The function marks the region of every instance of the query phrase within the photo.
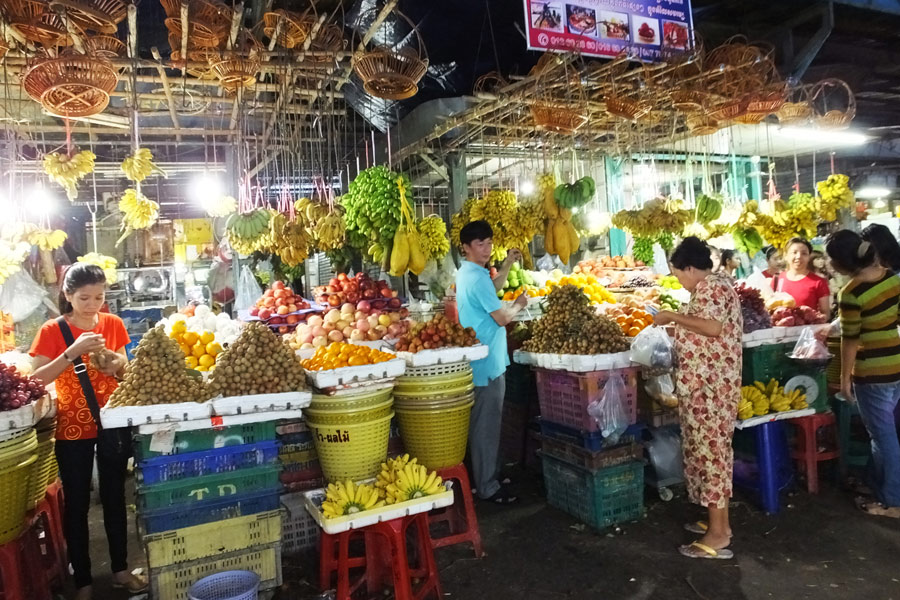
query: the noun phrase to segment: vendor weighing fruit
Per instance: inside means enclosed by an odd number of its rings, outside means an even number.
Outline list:
[[[469,440],[474,485],[480,498],[499,504],[510,504],[518,499],[498,482],[499,463],[498,456],[502,409],[505,392],[505,371],[509,363],[505,328],[524,307],[527,301],[526,295],[522,294],[508,307],[504,307],[495,293],[502,288],[513,263],[523,256],[517,248],[510,251],[492,282],[488,268],[493,247],[492,242],[493,231],[485,220],[469,222],[460,231],[461,249],[465,258],[457,274],[456,287],[460,323],[475,330],[478,340],[488,346],[490,352],[486,358],[471,363],[475,388],[475,400],[470,419]]]
[[[135,577],[127,569],[127,514],[125,500],[125,482],[131,442],[122,436],[128,429],[101,430],[98,426],[100,409],[118,387],[117,377],[122,374],[127,363],[125,348],[130,340],[120,317],[99,311],[104,304],[106,279],[104,271],[94,264],[77,263],[67,270],[62,283],[59,301],[61,317],[43,324],[29,352],[34,358],[34,377],[47,384],[55,381],[58,400],[58,409],[55,450],[65,497],[64,532],[76,588],[75,600],[91,600],[92,586],[88,520],[95,447],[99,477],[99,489],[114,585],[135,594],[147,589],[147,583]]]

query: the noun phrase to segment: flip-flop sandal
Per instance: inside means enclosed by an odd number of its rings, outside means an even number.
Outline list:
[[[693,533],[702,535],[706,533],[708,529],[707,523],[703,521],[695,521],[697,522],[687,523],[683,526],[686,531]],[[733,535],[729,535],[729,537],[733,537]]]
[[[699,540],[687,545],[679,547],[679,551],[683,556],[694,559],[706,559],[729,560],[734,558],[734,552],[726,548],[717,550],[699,542]]]
[[[870,515],[887,517],[892,518],[900,518],[900,507],[888,507],[877,501],[861,497],[857,497],[855,501],[857,508]]]
[[[128,583],[121,583],[114,580],[111,585],[112,588],[117,589],[126,589],[131,594],[138,594],[147,591],[149,588],[149,582],[136,577]]]
[[[483,500],[483,501],[501,505],[509,505],[517,502],[518,498],[511,494],[507,488],[501,488],[492,496]]]

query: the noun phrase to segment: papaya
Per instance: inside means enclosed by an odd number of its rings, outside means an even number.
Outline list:
[[[555,220],[553,224],[553,235],[556,252],[564,264],[568,264],[568,259],[571,253],[569,246],[569,239],[565,222],[561,220]]]
[[[554,190],[551,188],[543,194],[543,207],[548,219],[555,219],[559,217],[559,207],[554,198]]]
[[[575,254],[573,253],[577,252],[580,246],[580,239],[574,226],[571,221],[567,221],[566,226],[567,234],[569,242],[569,247],[570,253]]]
[[[424,269],[426,265],[426,258],[422,249],[418,234],[412,227],[408,232],[409,258],[409,270],[416,275],[419,275]]]
[[[405,273],[408,267],[410,255],[409,239],[405,227],[398,228],[398,230],[393,241],[390,264],[391,265],[390,274],[394,276],[400,276]]]
[[[559,218],[567,222],[571,220],[572,214],[572,210],[568,208],[562,208],[562,206],[559,210]]]
[[[554,225],[555,219],[551,218],[547,222],[546,230],[545,231],[544,244],[547,254],[556,254],[556,246],[554,238]]]

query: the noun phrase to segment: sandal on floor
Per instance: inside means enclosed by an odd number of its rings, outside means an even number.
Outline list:
[[[693,533],[702,535],[706,533],[708,529],[707,523],[703,521],[695,521],[697,522],[688,523],[684,524],[683,528],[687,531]],[[729,537],[733,537],[733,535],[729,535]]]
[[[484,501],[500,505],[509,505],[517,502],[518,498],[510,493],[507,488],[501,487],[495,494],[490,497],[482,500]]]
[[[716,550],[698,541],[696,541],[688,545],[679,546],[679,551],[683,556],[694,559],[707,559],[728,560],[734,558],[734,552],[726,548]]]
[[[125,589],[131,594],[138,594],[147,591],[149,587],[149,582],[139,577],[132,575],[130,579],[127,583],[120,583],[114,579],[111,585],[114,589]]]
[[[900,518],[900,507],[887,507],[878,501],[862,497],[858,497],[855,501],[857,508],[870,515],[887,517],[892,518]]]

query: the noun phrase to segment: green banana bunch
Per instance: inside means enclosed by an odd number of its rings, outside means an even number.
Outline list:
[[[704,225],[719,218],[722,213],[722,202],[715,198],[702,194],[697,198],[696,215],[696,221]]]
[[[559,206],[565,208],[573,208],[581,206],[590,201],[596,191],[596,186],[594,180],[590,177],[586,176],[571,184],[562,184],[556,187],[554,191],[554,198]]]

